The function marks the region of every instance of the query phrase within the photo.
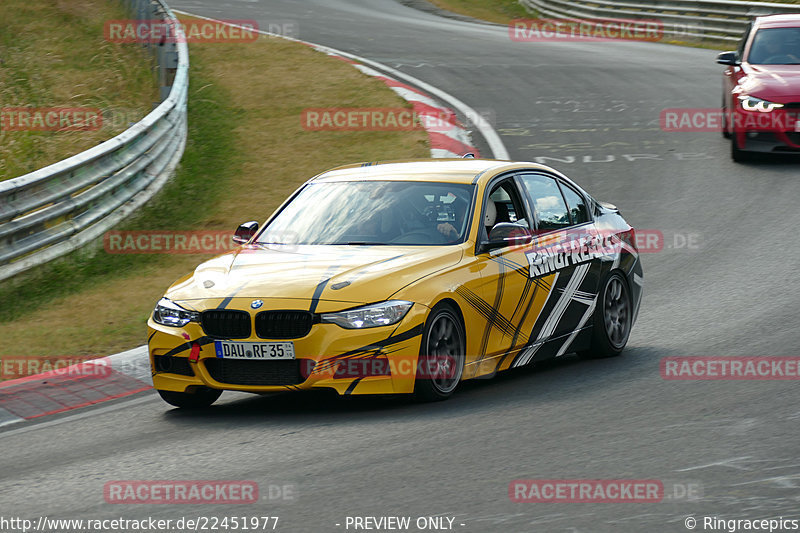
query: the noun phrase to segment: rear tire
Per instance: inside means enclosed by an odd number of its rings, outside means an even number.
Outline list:
[[[578,353],[579,357],[586,359],[592,359],[612,357],[620,354],[626,345],[631,331],[633,310],[630,293],[626,280],[618,270],[609,274],[602,286],[593,316],[592,338],[590,348]]]
[[[419,401],[428,402],[445,400],[452,395],[461,379],[464,370],[466,347],[466,336],[460,317],[450,306],[441,305],[434,308],[427,319],[422,339],[414,389],[414,397]]]
[[[213,404],[222,394],[221,390],[204,387],[197,387],[194,392],[177,392],[173,391],[157,390],[162,399],[169,404],[179,408],[190,409],[199,409],[206,408]]]

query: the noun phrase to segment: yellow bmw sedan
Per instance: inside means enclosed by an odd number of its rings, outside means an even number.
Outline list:
[[[239,248],[205,262],[169,287],[148,321],[150,357],[155,388],[166,402],[179,407],[198,408],[211,405],[224,390],[260,393],[327,388],[342,394],[408,394],[429,402],[449,397],[460,382],[574,352],[583,357],[617,356],[626,345],[641,302],[643,275],[634,232],[613,205],[598,202],[572,181],[552,168],[532,163],[474,159],[448,159],[356,164],[333,169],[308,180],[261,225],[255,221],[242,224],[232,238]]]

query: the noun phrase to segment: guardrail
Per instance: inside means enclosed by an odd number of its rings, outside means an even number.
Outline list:
[[[176,18],[163,0],[124,0],[139,21],[162,20],[175,30],[175,38],[156,43],[142,43],[154,56],[158,71],[162,102],[143,119],[119,135],[86,151],[23,176],[0,182],[0,281],[18,273],[66,254],[96,239],[151,198],[171,176],[183,153],[187,136],[186,113],[189,59],[185,38]]]
[[[800,4],[787,4],[760,2],[750,2],[731,0],[655,0],[645,3],[608,0],[520,0],[521,4],[529,10],[535,10],[545,17],[564,19],[657,19],[661,21],[665,35],[670,35],[677,39],[701,39],[732,44],[739,41],[749,20],[756,16],[779,13],[800,13]]]

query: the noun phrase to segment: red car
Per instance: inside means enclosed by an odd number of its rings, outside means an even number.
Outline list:
[[[723,135],[731,140],[731,155],[736,162],[748,159],[755,153],[800,153],[800,60],[800,14],[782,14],[757,17],[750,23],[736,51],[722,52],[717,58],[717,63],[728,65],[724,73],[722,106],[723,116]]]

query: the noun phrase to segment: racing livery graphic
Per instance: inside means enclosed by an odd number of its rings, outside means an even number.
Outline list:
[[[149,318],[149,348],[154,385],[166,402],[183,408],[211,405],[224,390],[263,392],[328,388],[343,394],[412,394],[425,401],[449,398],[460,382],[570,353],[589,358],[615,356],[623,350],[637,316],[642,295],[643,275],[634,232],[615,207],[595,200],[567,177],[546,166],[530,163],[469,159],[449,159],[356,164],[333,169],[307,181],[260,227],[256,221],[242,224],[233,236],[238,248],[205,262],[170,287]]]

